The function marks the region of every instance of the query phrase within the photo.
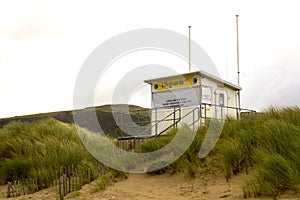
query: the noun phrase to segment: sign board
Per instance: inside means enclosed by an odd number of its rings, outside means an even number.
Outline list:
[[[199,82],[197,76],[194,74],[186,74],[188,75],[183,75],[161,80],[153,83],[152,85],[154,91],[164,91],[172,89],[177,89],[192,86],[199,84]]]
[[[202,103],[211,104],[212,104],[212,92],[211,87],[203,86],[202,87]]]
[[[186,107],[191,106],[196,106],[200,104],[200,88],[198,87],[187,87],[189,88],[180,89],[168,90],[161,92],[157,93],[153,93],[153,99],[152,103],[153,103],[152,107],[157,108],[165,107],[178,106]]]

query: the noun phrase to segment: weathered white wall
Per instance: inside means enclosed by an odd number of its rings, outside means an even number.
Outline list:
[[[213,78],[207,77],[199,77],[198,75],[199,80],[193,87],[181,88],[167,90],[161,91],[155,91],[152,86],[152,106],[151,117],[153,126],[157,122],[164,119],[165,117],[174,112],[174,108],[161,108],[168,105],[168,102],[173,102],[169,99],[179,99],[176,109],[180,109],[180,113],[178,110],[175,114],[175,120],[181,117],[181,121],[178,125],[185,123],[185,124],[190,125],[197,119],[199,119],[196,126],[199,126],[202,121],[200,118],[201,114],[204,118],[205,112],[207,118],[219,118],[217,119],[225,118],[227,115],[236,118],[237,114],[236,109],[232,109],[225,107],[217,106],[220,105],[220,94],[224,96],[224,106],[237,107],[237,97],[235,89],[223,84],[222,82],[214,80]],[[174,123],[174,115],[171,115],[161,122],[152,128],[152,134],[159,134],[163,130]],[[202,87],[207,87],[210,91],[210,95],[202,95]],[[200,109],[201,100],[203,104],[204,103],[209,103],[213,105],[204,107],[204,104]],[[180,99],[187,100],[187,103],[180,103]],[[190,112],[196,108],[196,109],[192,114],[186,115]],[[198,127],[193,127],[195,129]]]
[[[204,78],[202,77],[201,81],[201,85],[204,86],[211,88],[212,96],[211,104],[219,105],[219,94],[223,92],[225,99],[225,106],[233,107],[237,107],[237,98],[236,91],[233,89],[219,82],[217,82],[209,78]],[[235,109],[226,108],[222,108],[217,106],[208,106],[207,105],[206,110],[207,117],[214,118],[220,118],[220,113],[222,113],[224,118],[226,115],[231,116],[236,118],[237,114]],[[202,106],[202,112],[204,115],[204,106]]]

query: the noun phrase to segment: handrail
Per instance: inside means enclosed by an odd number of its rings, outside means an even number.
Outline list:
[[[181,118],[182,119],[188,116],[188,115],[196,110],[200,111],[198,110],[200,110],[199,107],[195,107],[194,109],[190,111]]]
[[[192,110],[185,114],[182,118],[183,119],[188,116],[192,113],[193,113],[193,120],[191,124],[188,124],[189,128],[191,126],[193,126],[193,131],[194,129],[194,125],[198,120],[199,122],[200,116],[200,108],[198,107],[194,107],[193,110]],[[197,118],[195,120],[195,113],[194,115],[195,111],[196,109],[198,112]]]
[[[198,112],[200,111],[200,108],[199,107],[195,107],[195,108],[184,115],[185,116],[180,117],[180,120],[184,119],[186,117],[192,113],[194,113],[195,110],[198,110]],[[188,126],[194,125],[196,121],[197,121],[201,118],[200,117],[198,113],[198,116],[197,120],[194,120],[194,116],[193,118],[193,122],[189,125]],[[156,134],[155,138],[159,136],[166,131],[165,129],[164,131],[161,131],[157,136]],[[170,125],[167,129],[168,130],[170,127],[174,126],[174,124]],[[178,120],[177,124],[179,122]],[[194,130],[194,127],[193,128]]]
[[[143,139],[157,138],[172,127],[176,126],[180,121],[189,116],[192,114],[192,122],[188,125],[189,127],[193,126],[193,131],[195,131],[195,125],[198,121],[201,125],[201,121],[198,120],[201,119],[207,119],[207,109],[206,111],[207,106],[213,107],[217,108],[218,107],[229,109],[233,109],[236,110],[238,116],[240,115],[242,111],[246,111],[251,113],[256,113],[256,111],[254,110],[247,109],[228,106],[212,104],[205,103],[201,103],[200,106],[197,106],[182,116],[181,115],[182,111],[180,107],[171,107],[175,109],[169,114],[163,118],[159,120],[154,121],[150,120],[149,122],[156,122],[148,128],[143,131],[139,134],[134,136],[119,137],[118,140],[118,145],[123,144],[123,145],[126,143],[121,143],[121,141],[128,140],[133,140],[133,147],[134,149],[136,145],[136,141],[138,145]],[[173,123],[172,123],[165,128],[164,127],[160,127],[165,129],[159,130],[159,134],[158,131],[158,126],[161,122],[165,122],[168,121],[173,121]],[[154,126],[155,128],[155,134],[145,135],[148,131],[153,129]],[[177,112],[179,112],[179,116],[177,118],[176,115]],[[132,145],[131,141],[130,143],[126,144],[127,145]],[[125,125],[130,125],[130,123],[125,123]],[[203,114],[203,108],[205,109],[204,112],[204,117]],[[173,115],[172,119],[168,118]],[[195,112],[196,114],[198,116],[195,116]],[[157,108],[156,111],[157,113]]]
[[[126,127],[134,126],[134,127],[138,124],[145,124],[149,123],[158,122],[153,120],[149,119],[151,120],[136,121],[132,122],[120,122],[122,123],[116,122],[119,127],[119,125],[124,126],[128,126]],[[119,113],[124,114],[130,115],[131,114],[136,112],[138,113],[138,117],[136,118],[139,118],[139,114],[140,112],[144,112],[147,110],[141,109],[135,109],[137,110],[123,111],[118,111]],[[154,109],[157,113],[158,110],[169,109],[174,109],[178,106],[168,106],[166,107],[159,107],[151,108],[148,110],[151,114],[152,113]],[[175,119],[166,119],[163,121],[172,121]]]
[[[159,120],[154,124],[150,127],[139,134],[140,135],[133,136],[119,137],[118,140],[123,140],[138,139],[149,138],[156,137],[160,135],[164,132],[168,130],[171,127],[177,124],[181,119],[181,110],[182,109],[178,108],[171,113],[166,116],[162,119]],[[142,135],[146,132],[150,130],[155,126],[156,126],[160,123],[164,121],[168,121],[166,119],[172,115],[177,114],[175,113],[179,111],[179,118],[175,118],[171,120],[175,122],[174,123],[166,128],[158,134],[152,135]],[[177,120],[176,122],[174,121]]]
[[[128,126],[136,126],[138,124],[144,124],[145,123],[158,122],[154,120],[146,120],[148,121],[135,122],[131,122],[119,124],[117,125]],[[172,119],[166,119],[163,121],[174,121],[173,117]],[[174,114],[173,112],[172,114]]]
[[[190,111],[181,118],[183,119],[192,113],[193,113],[193,122],[187,126],[192,126],[193,124],[193,131],[194,129],[194,125],[198,120],[199,122],[200,117],[201,119],[200,114],[200,108],[199,107],[195,107],[194,109]],[[198,116],[196,120],[194,118],[194,111],[197,110],[198,112]]]
[[[241,108],[229,106],[220,105],[214,104],[205,103],[201,103],[201,105],[203,105],[208,106],[206,105],[211,106],[213,106],[226,108],[235,109],[248,111],[253,112],[257,112],[254,110],[243,108]]]
[[[213,104],[205,103],[201,103],[201,106],[200,117],[205,119],[207,118],[207,114],[206,110],[207,106],[215,107],[219,107],[224,108],[236,110],[237,114],[237,115],[243,111],[247,111],[251,113],[256,113],[256,111],[254,110],[243,108],[234,107],[230,106],[221,105]],[[205,112],[204,110],[204,117],[202,114],[202,109],[203,109],[202,105],[204,105]]]

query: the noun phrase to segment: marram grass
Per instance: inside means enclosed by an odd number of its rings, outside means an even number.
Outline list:
[[[201,160],[198,154],[207,131],[207,126],[199,128],[191,145],[180,158],[158,173],[171,173],[182,172],[194,178],[199,173],[214,171],[208,168],[217,168],[222,170],[227,181],[237,173],[248,173],[249,169],[255,173],[241,184],[245,197],[254,196],[268,196],[276,198],[286,191],[300,192],[300,109],[296,107],[282,108],[271,107],[254,117],[237,120],[230,118],[226,120],[220,137],[215,147],[206,158]],[[12,122],[0,130],[0,183],[4,184],[9,180],[34,176],[46,183],[50,181],[49,177],[60,167],[75,164],[83,168],[88,167],[93,170],[95,159],[86,151],[79,138],[74,125],[68,125],[52,119],[48,119],[40,122],[28,123]],[[173,128],[164,136],[144,142],[137,151],[142,152],[151,152],[161,148],[171,142],[179,131]],[[100,138],[92,139],[95,135],[84,130],[80,131],[81,139],[86,140],[91,145],[99,146]],[[184,130],[179,133],[191,133],[187,127],[183,125]],[[106,179],[100,183],[99,188],[105,188]]]
[[[30,178],[37,178],[38,182],[42,183],[43,187],[47,187],[53,180],[55,172],[64,166],[74,165],[76,167],[87,167],[91,166],[96,162],[86,150],[81,142],[74,125],[68,125],[53,119],[45,120],[31,123],[13,122],[10,123],[0,130],[0,183],[4,184],[9,181]],[[85,163],[91,163],[88,165]]]
[[[207,167],[219,168],[224,174],[227,181],[234,175],[242,172],[247,173],[251,170],[256,172],[251,178],[246,180],[241,184],[245,197],[254,196],[254,197],[263,196],[269,196],[275,198],[286,191],[300,192],[300,111],[299,107],[281,108],[270,107],[263,112],[258,114],[254,117],[248,118],[243,118],[238,121],[228,117],[223,128],[222,133],[215,147],[204,160],[200,160],[198,153],[207,131],[207,126],[200,128],[197,132],[192,144],[186,152],[177,160],[159,172],[168,173],[183,172],[193,177],[199,173],[199,169]],[[159,138],[144,143],[141,147],[141,152],[151,152],[169,143],[177,132],[176,129],[169,132],[165,138]],[[207,163],[212,160],[216,160],[219,162]],[[208,169],[205,171],[212,171],[212,169]]]

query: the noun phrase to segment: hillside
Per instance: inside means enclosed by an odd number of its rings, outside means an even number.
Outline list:
[[[113,117],[111,105],[102,105],[104,106],[99,106],[92,108],[91,107],[80,110],[61,111],[55,112],[43,113],[21,116],[17,116],[8,118],[4,118],[0,119],[0,128],[9,123],[13,121],[24,122],[33,122],[49,118],[53,118],[59,121],[70,124],[74,123],[73,116],[73,112],[78,113],[83,116],[88,116],[91,112],[95,112],[91,109],[95,109],[96,115],[100,125],[103,131],[113,137],[118,137],[125,134],[121,131],[120,131]],[[150,119],[148,113],[149,109],[140,107],[139,106],[131,105],[120,104],[118,105],[114,105],[114,111],[119,113],[126,111],[128,107],[130,111],[132,119],[135,121],[141,120],[144,121],[149,121]],[[96,131],[97,127],[91,126],[88,118],[84,118],[79,125],[82,127],[87,129],[91,131]]]

